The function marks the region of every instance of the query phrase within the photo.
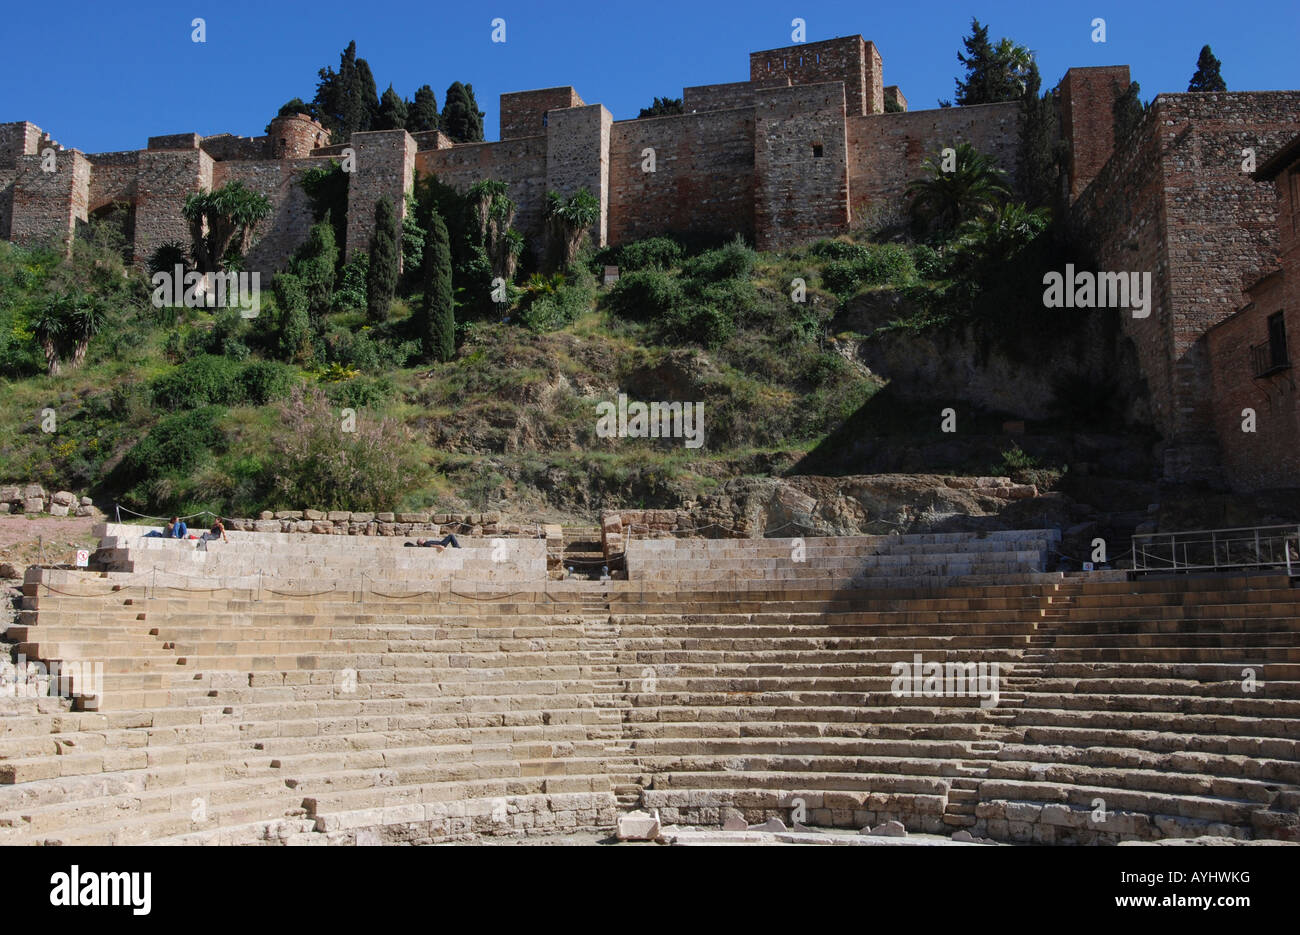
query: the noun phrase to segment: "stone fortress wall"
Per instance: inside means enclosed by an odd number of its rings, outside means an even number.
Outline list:
[[[890,218],[904,210],[904,186],[941,147],[964,141],[989,154],[1016,180],[1021,110],[1015,103],[885,113],[886,97],[907,108],[898,86],[885,87],[881,54],[872,42],[853,36],[751,53],[749,81],[684,88],[684,114],[616,122],[604,105],[585,103],[571,86],[502,94],[499,141],[455,145],[441,132],[378,131],[354,134],[355,172],[350,176],[347,253],[368,249],[376,199],[387,194],[401,216],[417,174],[432,174],[461,190],[484,178],[504,181],[517,205],[516,225],[534,251],[542,244],[545,193],[571,194],[584,186],[601,201],[592,239],[603,246],[671,232],[741,234],[762,249],[784,249]],[[1115,151],[1111,102],[1130,82],[1127,65],[1069,69],[1056,90],[1063,137],[1069,149],[1070,220],[1102,270],[1150,270],[1156,294],[1149,319],[1125,321],[1149,385],[1156,422],[1167,442],[1164,473],[1168,480],[1217,480],[1220,476],[1204,333],[1242,304],[1241,287],[1278,263],[1277,195],[1239,167],[1241,149],[1254,148],[1262,161],[1294,134],[1300,111],[1300,91],[1160,95],[1133,139]],[[319,124],[302,114],[275,118],[266,137],[175,135],[151,137],[145,150],[92,155],[61,147],[30,122],[0,124],[0,237],[22,242],[68,238],[95,213],[122,202],[134,213],[134,259],[141,265],[162,242],[189,240],[180,209],[189,194],[237,179],[271,199],[274,212],[260,227],[247,266],[269,272],[283,265],[308,232],[311,208],[297,181],[308,167],[326,165],[342,153]],[[42,172],[42,150],[54,148],[57,171]]]

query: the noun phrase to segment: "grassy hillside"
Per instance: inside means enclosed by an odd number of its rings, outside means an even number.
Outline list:
[[[283,354],[281,290],[264,288],[261,315],[250,322],[230,312],[153,307],[145,275],[124,267],[109,234],[92,228],[67,260],[53,251],[0,244],[0,372],[6,404],[0,412],[0,478],[87,490],[145,513],[210,511],[247,516],[262,510],[313,507],[358,509],[497,508],[566,515],[608,507],[668,506],[688,502],[730,477],[784,473],[807,457],[861,443],[845,430],[887,381],[857,363],[856,346],[871,335],[836,332],[836,315],[846,302],[874,291],[897,293],[902,312],[881,330],[924,330],[970,319],[979,293],[962,277],[957,254],[921,245],[855,243],[845,238],[778,255],[756,253],[741,242],[690,249],[666,237],[582,255],[567,274],[520,276],[505,306],[460,299],[456,355],[446,364],[423,361],[411,318],[423,301],[417,286],[405,281],[384,322],[367,321],[359,271],[343,266],[327,311],[312,318],[310,336],[295,353]],[[632,400],[703,402],[705,445],[689,450],[680,439],[598,438],[596,404],[622,392]],[[84,362],[48,376],[36,328],[49,297],[72,290],[98,300],[106,319],[89,342]],[[890,407],[888,434],[934,440],[939,426],[920,423],[907,407]],[[982,318],[994,339],[1024,342],[1034,335],[1021,314]],[[927,468],[985,472],[994,466],[952,456]],[[623,276],[614,287],[597,286],[596,271],[618,264]],[[983,414],[979,430],[996,431],[997,414]],[[49,409],[56,415],[55,431],[43,430]]]

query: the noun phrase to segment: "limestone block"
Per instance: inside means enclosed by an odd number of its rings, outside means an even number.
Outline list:
[[[396,516],[397,521],[401,523],[428,523],[430,519],[430,513],[398,513]]]
[[[90,505],[81,505],[76,508],[75,515],[79,517],[86,517],[94,515],[94,508]],[[0,512],[5,512],[5,510],[0,510]],[[7,504],[3,505],[7,507]]]
[[[51,499],[53,503],[63,506],[70,506],[77,502],[75,495],[69,491],[58,491],[52,495]]]
[[[303,518],[302,511],[297,511],[289,510],[287,511],[279,511],[274,514],[274,519],[285,520],[299,520]]]
[[[549,540],[554,539],[563,539],[563,535],[562,526],[558,524],[545,524],[543,527],[545,538]]]
[[[93,499],[88,496],[81,497],[79,502],[81,506],[85,507],[88,506],[93,506]]]
[[[620,840],[654,840],[659,836],[661,827],[659,814],[657,810],[652,814],[639,809],[619,816],[617,835]]]
[[[47,491],[39,484],[29,484],[24,487],[22,491],[22,498],[25,500],[35,498],[39,498],[44,499],[47,495]]]
[[[23,512],[30,514],[43,512],[45,503],[42,497],[28,497],[23,500]]]
[[[0,502],[16,502],[22,499],[22,493],[18,486],[8,485],[10,486],[0,486]]]
[[[301,533],[309,533],[313,531],[316,524],[307,519],[297,521],[293,525],[295,531]]]
[[[345,523],[351,520],[352,516],[351,512],[347,511],[330,511],[327,518],[332,522],[343,522]]]
[[[275,518],[275,514],[271,511],[262,511],[259,515],[259,520],[270,520]]]
[[[386,523],[390,524],[396,522],[396,517],[394,513],[388,512],[382,512],[375,514],[375,519],[381,524]]]
[[[253,531],[260,532],[281,532],[281,525],[279,521],[272,519],[270,520],[262,520],[254,521],[253,526]]]
[[[12,508],[12,504],[6,501],[0,501],[0,514],[6,514],[10,513]]]
[[[303,511],[302,511],[304,519],[315,521],[325,519],[326,514],[321,511],[308,509]]]
[[[54,503],[52,502],[49,507],[49,511],[50,515],[59,516],[67,516],[70,510],[69,506],[64,504]]]
[[[752,826],[750,830],[756,830],[774,832],[783,832],[788,830],[783,821],[777,817],[772,817],[760,824]]]
[[[355,512],[351,514],[351,522],[362,524],[369,524],[375,519],[374,514],[369,512]]]

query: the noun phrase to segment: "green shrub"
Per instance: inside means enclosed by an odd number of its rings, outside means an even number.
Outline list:
[[[712,306],[736,321],[745,321],[755,316],[758,306],[758,293],[754,284],[746,279],[725,279],[718,282],[711,282],[698,289],[698,298],[701,304]]]
[[[752,272],[757,260],[755,252],[739,237],[721,248],[707,251],[683,264],[682,272],[684,277],[691,279],[715,281],[732,278],[748,278]]]
[[[663,329],[666,338],[677,343],[694,344],[710,349],[718,347],[724,343],[736,332],[735,320],[725,311],[711,305],[686,303],[673,311],[664,322]]]
[[[618,253],[618,264],[621,271],[633,271],[651,268],[668,269],[679,264],[683,255],[683,250],[677,242],[668,237],[654,237],[633,242],[622,247]]]
[[[901,244],[886,244],[866,246],[841,244],[830,240],[840,246],[853,248],[853,254],[827,263],[822,272],[822,281],[827,288],[842,299],[851,296],[865,286],[884,284],[906,285],[916,281],[916,271],[911,252]]]
[[[287,365],[273,361],[255,361],[244,366],[239,377],[239,388],[240,402],[255,405],[263,405],[287,395],[293,383],[293,372]]]
[[[941,279],[947,276],[949,263],[946,257],[931,246],[923,244],[917,244],[912,249],[914,264],[917,276],[923,280],[932,280]]]
[[[614,313],[625,319],[637,321],[661,320],[667,318],[684,300],[681,284],[674,278],[659,270],[641,270],[622,276],[611,290],[608,299],[609,306]]]
[[[239,363],[214,355],[203,355],[183,361],[176,369],[155,379],[150,386],[155,405],[169,410],[192,409],[215,404],[229,404],[231,397],[240,395],[239,378],[241,369]]]
[[[328,385],[324,389],[327,399],[334,406],[358,409],[378,406],[392,397],[395,391],[393,383],[388,378],[372,378],[363,376]]]
[[[160,477],[170,475],[185,476],[191,473],[213,450],[221,445],[223,437],[217,423],[224,411],[219,407],[204,407],[193,411],[169,415],[159,420],[150,432],[130,449],[123,458],[120,470],[128,484],[146,485]]]

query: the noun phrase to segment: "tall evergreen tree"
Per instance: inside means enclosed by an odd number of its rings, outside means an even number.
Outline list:
[[[1069,145],[1061,138],[1056,97],[1051,90],[1039,97],[1041,82],[1036,63],[1032,63],[1021,102],[1022,118],[1019,143],[1019,182],[1030,207],[1060,208],[1063,192],[1062,179]]]
[[[314,324],[320,325],[331,307],[338,259],[338,251],[331,219],[328,212],[324,219],[310,228],[307,240],[297,251],[290,265],[290,271],[297,276],[306,294],[308,311]]]
[[[372,126],[373,130],[392,130],[405,128],[408,120],[408,107],[406,102],[398,95],[390,84],[382,97],[378,114]]]
[[[1001,38],[996,46],[990,41],[988,27],[981,25],[977,18],[972,18],[972,35],[962,38],[966,53],[958,53],[958,58],[966,70],[965,80],[956,79],[956,104],[969,105],[1004,102],[1017,100],[1023,95],[1033,58],[1029,50],[1008,38]]]
[[[683,98],[656,97],[653,100],[651,107],[641,109],[638,115],[638,119],[680,114],[684,113]]]
[[[1227,90],[1226,85],[1220,73],[1221,62],[1212,54],[1211,47],[1207,44],[1200,51],[1197,63],[1197,69],[1188,86],[1188,92],[1223,92]]]
[[[463,84],[457,81],[448,88],[441,117],[441,127],[451,140],[458,143],[483,141],[483,121],[484,113],[478,110],[473,90],[472,84]]]
[[[439,127],[439,115],[435,93],[427,83],[416,91],[413,102],[409,109],[406,126],[410,133],[435,130]]]
[[[348,141],[352,133],[369,129],[379,110],[379,103],[373,76],[367,62],[356,57],[356,42],[352,41],[341,55],[339,72],[327,67],[318,71],[319,80],[312,106],[317,117],[331,133],[331,141],[336,144]]]
[[[418,334],[426,358],[443,362],[449,361],[453,357],[455,349],[455,321],[450,247],[447,228],[437,211],[432,211],[429,220],[423,257],[424,265],[424,295],[417,324]]]
[[[370,259],[366,285],[367,318],[374,322],[384,322],[388,316],[388,311],[395,294],[399,271],[398,228],[396,215],[391,200],[385,196],[380,198],[375,204],[375,226],[370,242]]]

